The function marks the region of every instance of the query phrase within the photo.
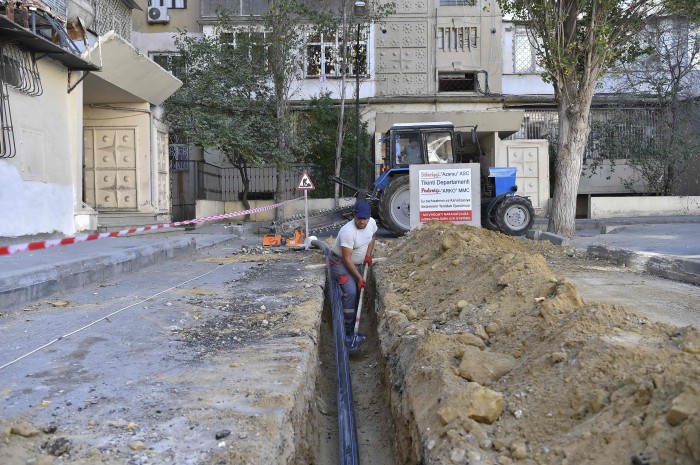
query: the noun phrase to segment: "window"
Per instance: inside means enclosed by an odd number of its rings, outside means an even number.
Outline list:
[[[471,50],[477,48],[477,27],[438,27],[438,45],[439,49],[445,52],[462,52]]]
[[[513,47],[514,73],[524,73],[528,74],[541,73],[544,69],[539,65],[534,48],[531,44],[527,29],[523,26],[515,26],[513,36]]]
[[[149,6],[161,6],[166,7],[170,9],[187,9],[187,0],[149,0]]]
[[[440,0],[439,5],[439,6],[443,7],[444,6],[474,6],[475,4],[475,0]]]
[[[341,55],[340,51],[343,43],[342,37],[336,33],[325,34],[317,33],[310,33],[307,38],[305,65],[305,77],[338,77],[342,75]],[[368,73],[368,61],[367,46],[368,28],[364,27],[359,32],[359,48],[358,45],[357,28],[353,31],[351,30],[347,46],[348,67],[347,74],[355,77],[355,64],[357,60],[360,75],[365,77]]]
[[[169,136],[169,155],[172,171],[185,171],[189,170],[189,146],[185,138],[172,132]]]
[[[476,92],[478,89],[478,80],[475,72],[438,72],[438,92]]]
[[[428,133],[425,135],[428,158],[428,163],[453,163],[453,154],[451,133],[447,132],[436,132],[434,133]]]
[[[173,52],[155,53],[151,52],[151,59],[156,63],[176,77],[183,76],[185,69],[184,59],[178,54]]]
[[[266,42],[266,36],[264,31],[252,29],[246,29],[233,32],[219,32],[219,43],[223,46],[233,46],[231,47],[242,46],[247,47],[249,55],[255,63],[260,63],[267,67],[268,46]]]

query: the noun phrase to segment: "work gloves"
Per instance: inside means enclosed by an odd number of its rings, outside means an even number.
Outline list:
[[[357,283],[357,286],[360,290],[365,288],[366,287],[366,283],[364,279],[360,279]]]
[[[363,262],[363,265],[367,265],[371,266],[373,262],[373,260],[371,256],[370,255],[366,255]]]

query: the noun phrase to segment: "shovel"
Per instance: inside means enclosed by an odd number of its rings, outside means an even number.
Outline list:
[[[364,292],[364,287],[360,291],[353,334],[345,341],[350,354],[358,353],[359,349],[366,337],[365,335],[359,333],[359,328]],[[366,282],[369,266],[369,265],[364,265],[363,278]]]

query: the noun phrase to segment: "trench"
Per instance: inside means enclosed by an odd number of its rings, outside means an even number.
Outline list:
[[[394,422],[389,404],[390,398],[388,378],[388,372],[379,346],[373,282],[369,282],[360,324],[360,332],[367,336],[358,353],[350,356],[349,365],[352,382],[359,461],[360,464],[385,465],[395,465],[399,464],[396,446],[403,441],[397,441]],[[312,447],[304,458],[308,464],[324,465],[341,463],[339,450],[336,372],[331,308],[328,289],[326,289],[319,333],[318,356],[319,364],[315,386],[315,391],[306,420],[306,434],[315,437],[306,437],[304,442]]]

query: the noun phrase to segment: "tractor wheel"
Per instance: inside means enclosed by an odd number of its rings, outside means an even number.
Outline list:
[[[513,196],[505,199],[496,206],[496,223],[500,231],[505,234],[512,236],[518,236],[523,235],[532,228],[534,221],[535,213],[531,203],[527,198],[517,196]]]
[[[400,176],[393,179],[387,188],[382,194],[379,204],[379,216],[385,228],[398,236],[402,235],[410,229],[410,185],[409,176]]]

